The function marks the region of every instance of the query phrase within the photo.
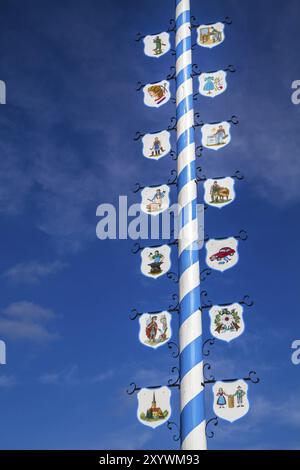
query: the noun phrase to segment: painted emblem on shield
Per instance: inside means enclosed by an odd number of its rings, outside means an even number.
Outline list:
[[[162,32],[162,33],[154,35],[147,35],[144,39],[144,52],[146,56],[158,58],[165,54],[169,51],[171,46],[170,45],[169,33],[165,32]]]
[[[228,421],[233,422],[241,418],[248,413],[249,409],[248,390],[248,384],[243,380],[238,380],[231,382],[227,382],[217,381],[212,388],[214,399],[213,408],[216,415],[221,418]]]
[[[211,73],[202,73],[199,77],[199,92],[201,95],[213,98],[221,94],[227,89],[226,72],[222,70]]]
[[[141,270],[144,275],[155,279],[167,273],[171,267],[171,263],[170,256],[171,248],[167,245],[163,245],[157,248],[144,248],[141,253]]]
[[[216,305],[212,307],[209,311],[210,319],[211,320],[210,329],[212,335],[218,339],[229,342],[238,337],[244,332],[245,327],[243,317],[243,307],[239,303],[235,303],[224,307]]]
[[[143,89],[144,95],[144,102],[146,106],[153,107],[159,107],[168,102],[171,96],[170,93],[170,86],[168,81],[164,80],[159,82],[145,85]]]
[[[172,334],[171,329],[171,314],[166,311],[160,313],[154,314],[150,314],[146,313],[141,316],[139,320],[140,325],[140,329],[139,338],[142,344],[155,349],[163,345],[170,340]]]
[[[170,134],[167,130],[152,134],[147,134],[142,138],[143,146],[143,155],[147,158],[154,160],[158,160],[163,157],[167,155],[171,149],[170,138]]]
[[[224,41],[225,37],[224,30],[224,24],[220,22],[216,22],[218,23],[207,25],[200,25],[197,29],[197,44],[203,47],[212,48],[220,44]]]
[[[138,400],[138,404],[137,417],[141,423],[152,428],[155,428],[163,424],[170,418],[171,414],[171,403],[170,405],[171,392],[168,387],[164,386],[154,390],[154,391],[146,388],[142,388],[137,395]]]
[[[141,193],[142,198],[141,209],[145,213],[153,215],[157,215],[163,212],[168,208],[170,204],[169,195],[169,187],[166,185],[162,185],[154,188],[148,187],[144,188]]]
[[[235,198],[234,183],[234,179],[230,177],[222,178],[217,180],[207,179],[204,184],[204,191],[205,189],[204,199],[207,204],[220,209],[225,206],[231,203]]]
[[[204,124],[201,129],[202,133],[202,145],[207,148],[215,150],[218,150],[228,145],[231,139],[230,130],[230,124],[226,121],[215,124]]]
[[[206,243],[206,250],[207,252],[206,257],[206,261],[207,265],[211,268],[222,272],[233,267],[238,261],[238,241],[233,237],[231,237],[223,240],[219,240],[211,239]]]

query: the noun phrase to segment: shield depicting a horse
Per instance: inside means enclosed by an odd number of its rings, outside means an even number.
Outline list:
[[[163,345],[170,340],[172,334],[171,327],[171,314],[166,311],[161,312],[153,314],[145,313],[141,316],[139,320],[140,326],[139,338],[142,344],[155,349]]]
[[[231,140],[230,125],[231,124],[226,121],[214,124],[204,124],[201,129],[202,133],[202,145],[209,149],[218,150],[228,145]]]
[[[205,203],[211,206],[216,207],[220,209],[225,206],[233,202],[235,198],[234,179],[230,177],[215,179],[207,179],[204,184],[204,188],[205,192],[204,195],[204,199]]]
[[[141,194],[142,200],[141,205],[141,209],[144,213],[152,215],[157,215],[163,212],[169,208],[170,202],[169,198],[169,194],[170,188],[166,185],[162,185],[155,187],[146,187],[142,190]]]
[[[221,70],[215,72],[209,73],[201,73],[199,77],[199,93],[204,96],[208,97],[213,98],[223,93],[227,89],[226,72]]]
[[[212,388],[214,402],[213,407],[215,414],[226,421],[233,422],[241,418],[248,413],[249,409],[248,390],[248,385],[243,379],[230,382],[217,381]]]
[[[171,47],[170,43],[170,39],[169,33],[165,32],[163,32],[158,34],[152,35],[147,35],[144,39],[144,54],[150,57],[158,58],[165,54],[169,51]]]
[[[171,266],[171,262],[170,258],[171,248],[167,245],[163,245],[155,248],[144,248],[141,253],[141,270],[144,275],[155,279],[167,273]]]
[[[144,94],[144,105],[151,107],[155,107],[157,108],[167,103],[171,97],[170,90],[170,83],[166,80],[155,83],[151,83],[144,86],[143,90]]]
[[[212,48],[219,45],[223,42],[225,38],[224,29],[224,24],[220,22],[216,22],[218,23],[207,25],[200,25],[197,29],[197,41],[198,45],[204,47],[208,48]]]
[[[165,156],[169,153],[171,149],[170,138],[170,133],[165,130],[160,132],[151,134],[145,134],[142,140],[143,146],[143,155],[147,158],[151,160],[156,161]]]
[[[233,237],[229,237],[229,238],[221,240],[211,239],[206,243],[206,261],[207,265],[211,268],[222,272],[233,267],[238,261],[238,241]]]
[[[171,414],[171,405],[170,401],[171,397],[171,392],[168,387],[164,386],[154,390],[143,388],[139,391],[137,395],[138,401],[137,418],[143,425],[155,428],[165,423],[170,418]]]
[[[243,307],[239,303],[235,303],[227,306],[223,306],[215,305],[209,310],[210,320],[210,330],[212,335],[218,339],[224,341],[229,342],[239,337],[245,330],[245,326],[243,316]]]

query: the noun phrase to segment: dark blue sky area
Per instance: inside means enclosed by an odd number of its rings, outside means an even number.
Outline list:
[[[138,257],[131,254],[132,241],[101,241],[96,238],[96,208],[101,202],[117,203],[119,195],[129,195],[130,202],[138,202],[138,197],[130,192],[135,181],[150,184],[165,180],[175,163],[168,157],[155,164],[142,157],[140,144],[132,141],[136,130],[149,132],[165,128],[176,111],[171,102],[159,109],[144,108],[142,94],[135,92],[135,81],[150,82],[164,79],[175,59],[169,54],[156,61],[144,56],[142,44],[134,41],[136,32],[151,33],[163,31],[174,14],[174,1],[67,0],[2,0],[0,7],[0,79],[7,83],[7,105],[0,107],[0,209],[1,213],[0,302],[0,337],[7,343],[7,365],[0,368],[0,449],[163,449],[178,448],[165,425],[152,432],[136,420],[136,397],[128,397],[124,390],[133,379],[140,385],[165,384],[175,361],[166,347],[153,351],[143,347],[138,340],[138,322],[129,322],[128,315],[132,306],[142,311],[167,308],[177,285],[165,278],[155,281],[141,276]],[[217,153],[206,150],[200,162],[207,176],[227,176],[239,168],[247,178],[236,185],[237,201],[220,211],[210,208],[206,211],[205,230],[212,237],[235,235],[242,228],[248,230],[249,240],[240,245],[240,264],[223,274],[215,272],[203,284],[214,303],[238,301],[247,293],[256,301],[254,307],[245,311],[246,332],[230,344],[216,344],[210,359],[217,377],[243,377],[252,369],[257,370],[262,383],[250,386],[250,413],[234,425],[221,421],[208,447],[217,449],[299,448],[300,414],[299,410],[300,368],[291,363],[291,342],[300,337],[299,302],[299,185],[300,107],[291,103],[291,83],[300,77],[299,48],[299,23],[300,5],[298,1],[251,0],[192,0],[192,11],[199,23],[214,22],[230,16],[234,22],[226,30],[226,42],[211,50],[195,47],[194,60],[202,71],[220,69],[232,63],[238,71],[229,77],[229,90],[214,100],[199,98],[194,105],[204,122],[225,120],[236,114],[241,123],[233,128],[231,145]],[[175,389],[172,397],[173,419],[178,422],[178,393]],[[207,419],[213,417],[211,389],[207,388]],[[204,314],[205,338],[209,336],[208,314]],[[178,328],[176,316],[173,321],[173,332]],[[176,192],[171,189],[172,202],[176,201]],[[176,272],[176,252],[172,256]]]

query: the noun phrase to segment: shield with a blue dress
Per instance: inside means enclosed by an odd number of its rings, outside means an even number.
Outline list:
[[[166,32],[162,32],[154,35],[149,35],[145,36],[144,41],[144,53],[149,57],[158,58],[165,54],[169,51],[171,47],[170,42],[170,34]]]
[[[215,414],[222,419],[231,422],[233,422],[241,418],[247,414],[249,410],[248,389],[247,383],[242,379],[229,382],[220,381],[216,381],[212,388],[213,396],[213,409]]]
[[[203,147],[214,150],[218,150],[224,147],[229,144],[231,140],[230,127],[230,123],[226,121],[213,124],[205,124],[201,127],[202,137],[202,143]]]
[[[226,78],[227,74],[224,70],[220,70],[215,72],[209,73],[201,73],[199,77],[199,93],[204,96],[208,97],[213,98],[223,93],[227,88],[227,82]]]

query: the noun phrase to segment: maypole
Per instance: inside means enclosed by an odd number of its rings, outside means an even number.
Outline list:
[[[180,209],[181,226],[178,243],[179,270],[180,324],[179,336],[180,340],[180,381],[181,425],[181,441],[183,450],[203,450],[207,448],[206,441],[204,403],[202,346],[202,314],[200,308],[200,277],[198,243],[197,196],[194,126],[192,62],[190,12],[190,0],[176,0],[176,97],[178,176],[178,202]]]

